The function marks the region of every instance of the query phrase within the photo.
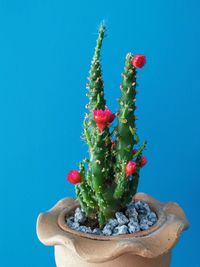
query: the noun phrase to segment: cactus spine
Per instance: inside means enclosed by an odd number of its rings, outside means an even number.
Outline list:
[[[136,68],[133,64],[133,56],[131,53],[127,54],[126,58],[124,71],[122,75],[121,94],[119,101],[119,111],[117,112],[118,122],[114,132],[111,134],[110,129],[111,122],[115,117],[107,107],[104,95],[104,84],[102,78],[102,74],[100,60],[100,53],[105,32],[105,25],[101,24],[98,35],[96,46],[89,73],[88,82],[87,86],[89,102],[87,106],[89,112],[85,114],[83,126],[83,137],[88,145],[89,149],[89,158],[82,161],[79,165],[79,172],[82,180],[76,184],[76,193],[82,209],[86,212],[87,216],[93,218],[97,218],[100,226],[102,228],[106,221],[113,216],[115,212],[125,207],[125,206],[136,192],[138,184],[141,165],[142,153],[146,146],[146,142],[133,153],[133,146],[138,145],[139,139],[136,132],[135,119],[136,76]],[[141,57],[139,57],[139,61],[134,59],[140,68],[142,66]],[[112,139],[112,135],[114,135],[115,142]]]

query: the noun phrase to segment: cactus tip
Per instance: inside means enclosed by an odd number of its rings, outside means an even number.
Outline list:
[[[105,20],[102,20],[99,26],[99,32],[105,32],[106,30],[106,25]]]

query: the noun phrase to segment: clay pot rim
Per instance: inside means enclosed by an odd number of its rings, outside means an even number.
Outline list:
[[[127,234],[115,236],[102,236],[94,234],[84,233],[80,231],[76,230],[73,229],[66,225],[65,218],[70,216],[77,207],[80,207],[79,201],[75,199],[71,199],[73,203],[71,207],[70,208],[66,208],[61,211],[58,217],[58,221],[57,222],[59,227],[66,232],[75,235],[79,237],[95,240],[104,241],[108,241],[121,240],[140,237],[144,237],[149,235],[154,232],[158,229],[164,224],[166,220],[166,216],[162,209],[161,209],[150,200],[142,200],[144,199],[138,196],[140,195],[137,195],[133,197],[134,202],[135,201],[143,201],[147,203],[150,207],[152,211],[156,213],[158,220],[154,225],[149,228],[149,229],[130,234]]]
[[[142,235],[138,235],[138,233],[107,237],[90,234],[86,234],[70,229],[66,231],[67,225],[64,230],[59,224],[60,220],[64,222],[63,216],[78,205],[78,201],[74,199],[68,198],[63,199],[58,202],[49,210],[39,215],[37,222],[37,235],[41,242],[49,246],[56,246],[60,245],[65,247],[70,250],[81,258],[88,262],[99,263],[114,259],[124,254],[130,253],[136,255],[147,258],[154,258],[162,255],[171,250],[179,238],[183,230],[187,229],[189,225],[186,217],[181,207],[176,202],[161,202],[146,194],[142,193],[137,193],[135,199],[144,201],[153,206],[159,217],[159,222],[148,230],[139,232]],[[164,213],[164,217],[158,214],[158,210]],[[161,218],[163,218],[163,223],[161,219]]]

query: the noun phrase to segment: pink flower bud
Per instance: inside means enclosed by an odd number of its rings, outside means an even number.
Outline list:
[[[94,109],[93,112],[94,119],[96,123],[97,126],[101,132],[103,131],[106,126],[114,120],[115,116],[115,114],[114,114],[108,109],[103,110],[101,109]]]
[[[132,63],[133,67],[138,68],[142,68],[145,64],[146,63],[146,59],[145,55],[140,54],[133,56],[132,61]]]
[[[140,163],[140,167],[144,167],[142,166],[146,165],[147,161],[147,159],[144,155],[143,157],[142,155]]]
[[[68,174],[66,180],[73,184],[76,184],[81,182],[81,174],[76,170],[71,170]]]
[[[135,173],[136,172],[136,168],[137,168],[136,162],[130,161],[129,161],[126,166],[125,168],[126,174],[126,176],[129,176]]]

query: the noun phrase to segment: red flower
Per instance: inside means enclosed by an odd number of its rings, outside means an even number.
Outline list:
[[[136,166],[137,168],[136,162],[130,161],[129,161],[126,166],[125,168],[126,174],[126,176],[129,176],[135,173],[136,171]]]
[[[146,63],[146,59],[145,55],[140,54],[133,56],[132,61],[132,63],[133,67],[138,68],[142,68],[145,64]]]
[[[147,161],[147,159],[144,155],[143,157],[142,155],[140,163],[140,167],[144,167],[142,166],[146,165]]]
[[[97,126],[101,132],[103,131],[106,126],[114,120],[115,116],[115,114],[114,114],[108,109],[103,110],[101,109],[94,109],[93,111],[94,119],[97,125]]]
[[[81,182],[81,174],[76,170],[71,170],[68,174],[67,178],[65,179],[68,181],[73,184],[76,184]]]

